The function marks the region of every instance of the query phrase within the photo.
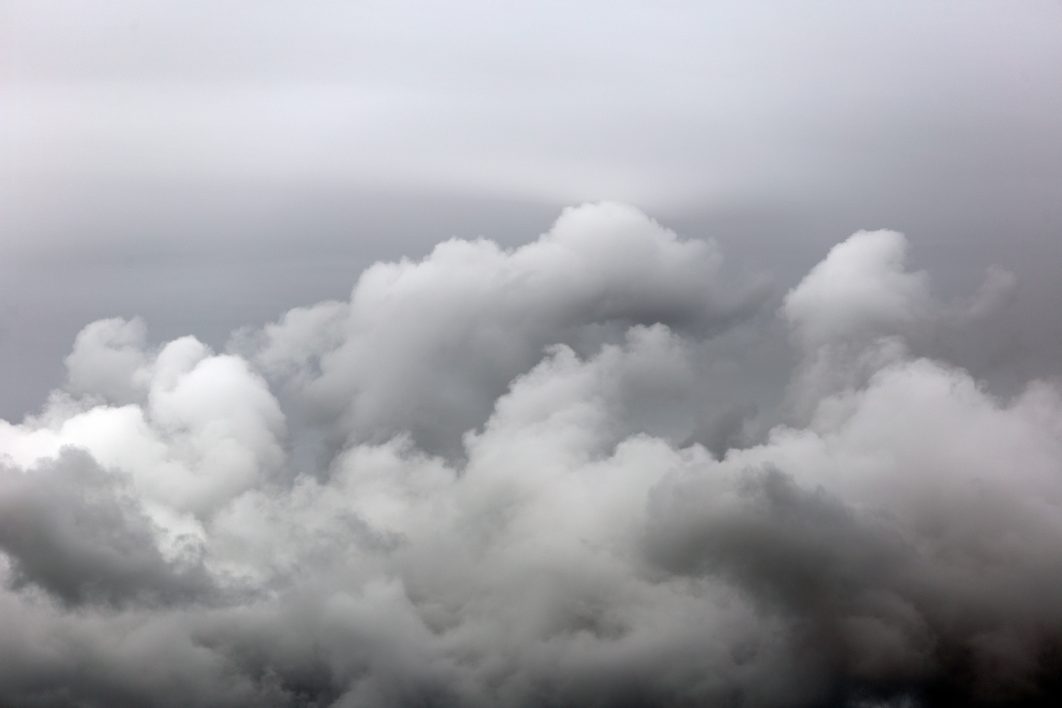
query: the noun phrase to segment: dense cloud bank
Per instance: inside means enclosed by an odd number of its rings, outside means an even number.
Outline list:
[[[508,251],[487,240],[447,240],[421,260],[377,264],[360,275],[349,300],[293,309],[265,327],[239,330],[224,353],[189,337],[156,344],[139,319],[97,321],[82,329],[66,362],[68,379],[36,415],[0,428],[0,706],[603,706],[692,705],[753,707],[1055,705],[1062,685],[1062,388],[1037,380],[1004,401],[944,355],[962,335],[1005,305],[1012,277],[995,271],[966,302],[940,302],[927,274],[906,267],[906,238],[895,232],[860,232],[835,247],[783,298],[760,283],[736,284],[711,242],[683,239],[629,207],[605,204],[570,209],[537,241]],[[754,399],[757,353],[786,328],[793,366],[780,390]]]

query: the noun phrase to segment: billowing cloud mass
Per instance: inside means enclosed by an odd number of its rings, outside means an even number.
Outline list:
[[[241,328],[222,352],[191,336],[155,343],[141,319],[105,319],[85,326],[66,361],[67,380],[33,416],[0,427],[0,704],[16,706],[621,706],[678,705],[800,708],[876,706],[1057,705],[1062,689],[1062,388],[1053,381],[1031,381],[1013,396],[991,392],[950,353],[969,331],[1004,307],[1014,277],[993,269],[981,290],[958,302],[938,298],[929,273],[909,269],[905,236],[891,231],[857,232],[831,251],[781,299],[761,283],[738,283],[711,241],[682,238],[629,206],[598,204],[569,209],[537,241],[509,250],[487,239],[444,241],[421,260],[374,264],[358,277],[349,300],[293,309],[264,327]],[[792,369],[780,389],[764,394],[756,353],[779,327],[787,330]]]

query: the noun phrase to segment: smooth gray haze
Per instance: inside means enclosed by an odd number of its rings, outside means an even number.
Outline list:
[[[0,706],[711,706],[753,708],[908,708],[1062,705],[1062,248],[1062,4],[1055,2],[388,2],[0,0]]]

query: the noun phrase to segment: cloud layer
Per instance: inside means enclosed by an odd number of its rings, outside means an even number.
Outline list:
[[[997,270],[968,302],[941,302],[928,274],[907,269],[905,236],[890,231],[858,232],[831,250],[779,304],[761,284],[733,283],[713,243],[684,239],[630,207],[599,203],[567,210],[539,240],[511,250],[488,240],[447,240],[420,261],[375,264],[360,275],[349,300],[293,309],[265,327],[240,329],[221,353],[190,337],[153,344],[141,320],[102,320],[84,327],[66,360],[67,382],[35,415],[0,428],[0,703],[23,706],[435,706],[700,705],[761,707],[993,705],[1054,705],[1062,656],[1062,505],[1062,391],[1055,381],[1032,381],[1011,398],[996,397],[946,353],[1004,303],[1013,278]],[[793,362],[786,384],[767,398],[756,395],[755,353],[775,326],[788,329]]]

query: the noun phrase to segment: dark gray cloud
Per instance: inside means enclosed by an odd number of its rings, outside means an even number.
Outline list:
[[[0,547],[10,561],[14,587],[36,585],[70,605],[89,603],[116,604],[135,603],[164,604],[209,597],[213,582],[197,560],[194,546],[168,563],[157,547],[154,532],[137,499],[123,489],[124,480],[107,476],[89,455],[67,448],[53,461],[49,459],[28,470],[4,469],[0,493]]]

